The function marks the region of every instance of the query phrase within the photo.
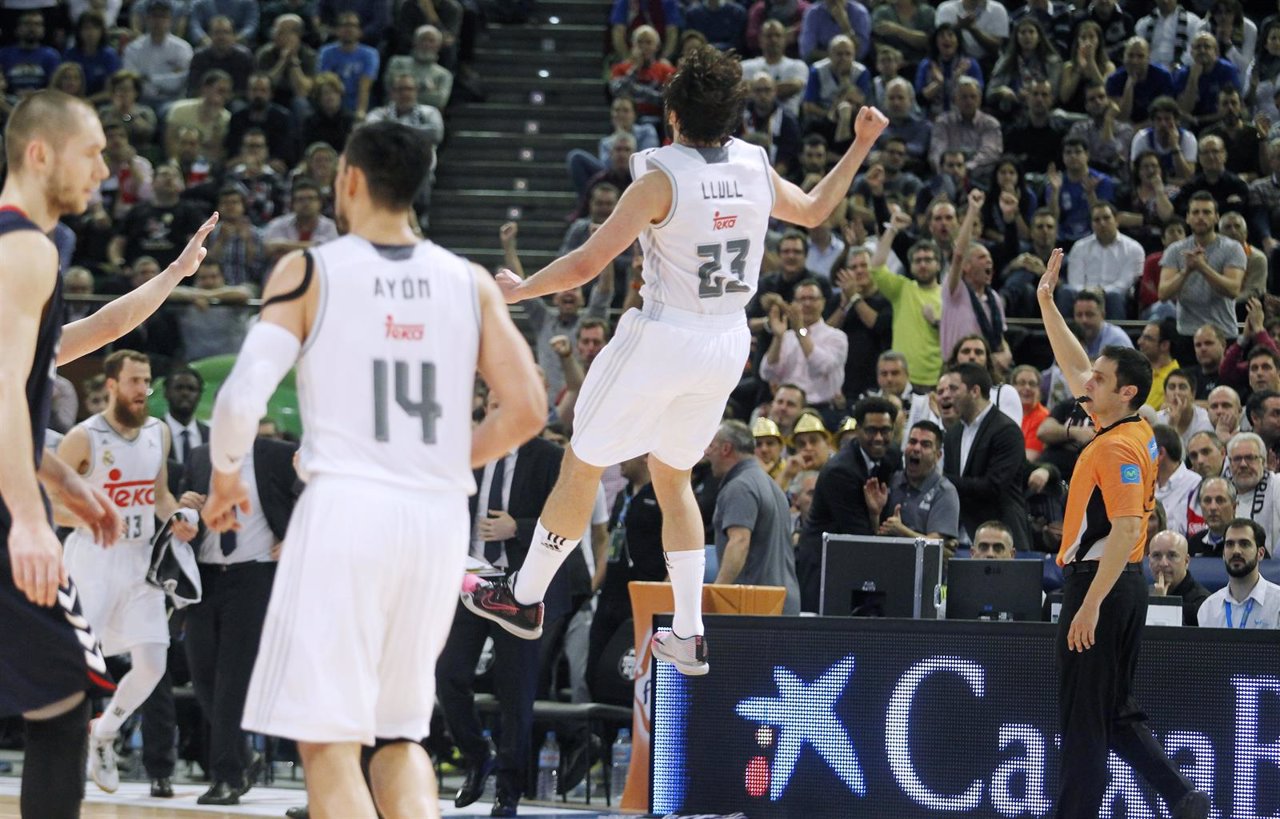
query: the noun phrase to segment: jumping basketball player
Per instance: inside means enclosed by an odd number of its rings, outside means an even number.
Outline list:
[[[113,793],[120,785],[113,745],[122,723],[146,700],[165,673],[170,634],[163,590],[146,583],[156,517],[167,521],[178,506],[168,487],[167,461],[171,443],[168,425],[146,412],[151,382],[150,361],[145,354],[119,349],[104,361],[108,407],[70,430],[58,446],[58,456],[116,504],[124,521],[123,535],[111,551],[98,547],[87,527],[78,527],[65,541],[65,565],[80,589],[83,610],[106,655],[131,654],[131,670],[124,675],[103,715],[90,723],[89,774],[102,790]],[[195,526],[179,518],[173,522],[174,536],[189,542],[198,533]]]
[[[731,137],[739,129],[744,92],[737,58],[705,45],[684,56],[665,93],[674,144],[632,156],[633,182],[606,223],[581,247],[525,281],[506,270],[498,276],[510,304],[582,285],[639,237],[643,251],[643,311],[630,311],[621,318],[614,338],[594,362],[581,391],[571,446],[566,451],[559,480],[540,518],[527,559],[512,584],[504,578],[462,595],[465,606],[520,636],[535,640],[541,633],[542,598],[561,562],[579,545],[603,468],[647,453],[653,486],[664,515],[663,542],[676,603],[672,634],[654,635],[652,653],[689,675],[708,671],[701,613],[701,585],[704,569],[702,521],[690,483],[690,472],[714,436],[730,392],[738,384],[751,342],[744,309],[756,290],[769,216],[808,227],[822,223],[846,194],[859,166],[889,121],[876,108],[863,108],[856,118],[854,143],[830,173],[808,193],[776,175],[765,150]],[[800,328],[797,341],[807,356],[813,343]]]
[[[236,528],[235,511],[249,508],[238,465],[252,443],[269,396],[296,361],[304,435],[299,470],[310,478],[288,529],[245,710],[245,729],[297,740],[307,773],[311,815],[323,819],[374,819],[376,807],[387,818],[440,816],[431,761],[419,741],[427,735],[434,699],[434,665],[450,630],[471,534],[467,498],[475,489],[472,467],[494,459],[535,435],[546,417],[546,397],[529,348],[510,320],[500,292],[486,271],[411,233],[407,213],[432,164],[432,146],[420,131],[387,121],[354,130],[339,163],[335,189],[338,214],[350,227],[344,238],[283,258],[267,283],[261,320],[252,328],[215,406],[211,437],[212,487],[202,515],[218,532]],[[476,369],[497,394],[499,408],[472,430],[471,406]],[[361,772],[362,745],[373,796]]]
[[[101,155],[106,143],[97,114],[82,100],[48,89],[29,96],[12,111],[6,130],[6,158],[9,171],[0,199],[0,620],[0,716],[24,715],[26,736],[20,813],[29,819],[72,819],[79,816],[87,736],[85,690],[91,683],[105,683],[105,663],[79,606],[78,591],[68,576],[38,480],[60,505],[91,528],[98,543],[111,546],[120,532],[121,520],[115,506],[58,459],[43,452],[55,368],[131,330],[162,302],[168,280],[138,290],[95,315],[68,326],[61,339],[62,299],[57,250],[48,237],[62,215],[83,213],[93,192],[109,174]],[[174,266],[191,273],[205,253],[200,244],[216,222],[214,217],[195,237]]]

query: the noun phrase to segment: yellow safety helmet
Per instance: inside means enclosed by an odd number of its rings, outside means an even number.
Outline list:
[[[829,444],[831,440],[831,434],[826,428],[821,419],[817,414],[805,411],[799,416],[793,428],[792,435],[792,441],[794,442],[796,436],[805,433],[821,433],[827,440]]]
[[[781,441],[783,437],[779,428],[775,422],[767,417],[761,415],[752,425],[752,433],[754,438],[775,437]]]

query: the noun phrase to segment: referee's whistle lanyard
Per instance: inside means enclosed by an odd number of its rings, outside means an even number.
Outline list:
[[[1240,622],[1239,629],[1246,629],[1248,619],[1254,607],[1256,600],[1251,597],[1242,606],[1242,612]],[[1227,628],[1231,629],[1238,628],[1233,624],[1232,609],[1232,605],[1230,599],[1224,599],[1224,608]]]

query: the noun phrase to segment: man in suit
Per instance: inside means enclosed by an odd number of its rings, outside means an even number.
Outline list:
[[[863,487],[872,478],[888,483],[892,474],[901,467],[901,455],[891,444],[898,407],[886,398],[874,396],[862,399],[855,405],[852,418],[858,423],[852,439],[828,461],[818,477],[808,517],[804,523],[796,555],[796,569],[803,611],[817,612],[820,593],[822,538],[824,532],[859,535],[872,535],[878,533],[879,521],[873,522],[864,498]]]
[[[267,611],[279,553],[293,509],[302,487],[292,464],[297,445],[259,436],[241,469],[250,492],[251,511],[242,518],[240,530],[218,534],[202,527],[194,545],[203,589],[203,601],[187,610],[185,647],[196,696],[211,728],[207,767],[213,779],[210,789],[197,800],[199,804],[235,805],[252,784],[260,758],[251,752],[241,725],[245,701]],[[211,480],[210,448],[205,444],[189,451],[179,504],[198,510],[203,507]]]
[[[1000,411],[992,412],[993,406],[989,399],[992,383],[986,368],[965,362],[957,365],[939,381],[939,399],[948,398],[957,409],[961,420],[947,431],[944,447],[944,474],[956,487],[960,500],[962,537],[971,541],[979,525],[990,519],[1000,519],[1011,529],[1016,549],[1029,550],[1032,545],[1027,506],[1022,484],[1025,471],[1024,440],[1019,426]]]
[[[164,393],[168,409],[163,419],[170,428],[172,444],[169,463],[169,477],[170,489],[176,497],[180,494],[184,468],[190,456],[191,451],[209,441],[209,427],[195,418],[195,412],[202,398],[204,383],[201,374],[187,365],[172,370],[165,381]]]
[[[514,816],[528,779],[534,704],[538,680],[541,640],[526,640],[505,631],[497,622],[478,617],[459,603],[450,634],[436,667],[438,699],[450,732],[468,764],[466,777],[454,800],[462,808],[478,799],[488,776],[496,771],[497,787],[492,816]],[[471,500],[473,531],[470,554],[504,570],[509,577],[523,564],[533,537],[537,519],[559,475],[563,449],[537,436],[506,456],[476,470],[477,493]],[[487,636],[494,638],[494,686],[501,710],[497,752],[486,742],[473,704],[475,669]],[[561,571],[548,589],[544,621],[546,630],[554,634],[553,622],[569,613],[570,603],[567,573]],[[496,407],[496,396],[490,392],[486,412]]]

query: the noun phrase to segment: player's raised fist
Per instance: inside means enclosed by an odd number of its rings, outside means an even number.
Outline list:
[[[888,118],[874,106],[864,106],[859,112],[855,121],[854,130],[858,139],[864,141],[875,141],[889,124]]]

